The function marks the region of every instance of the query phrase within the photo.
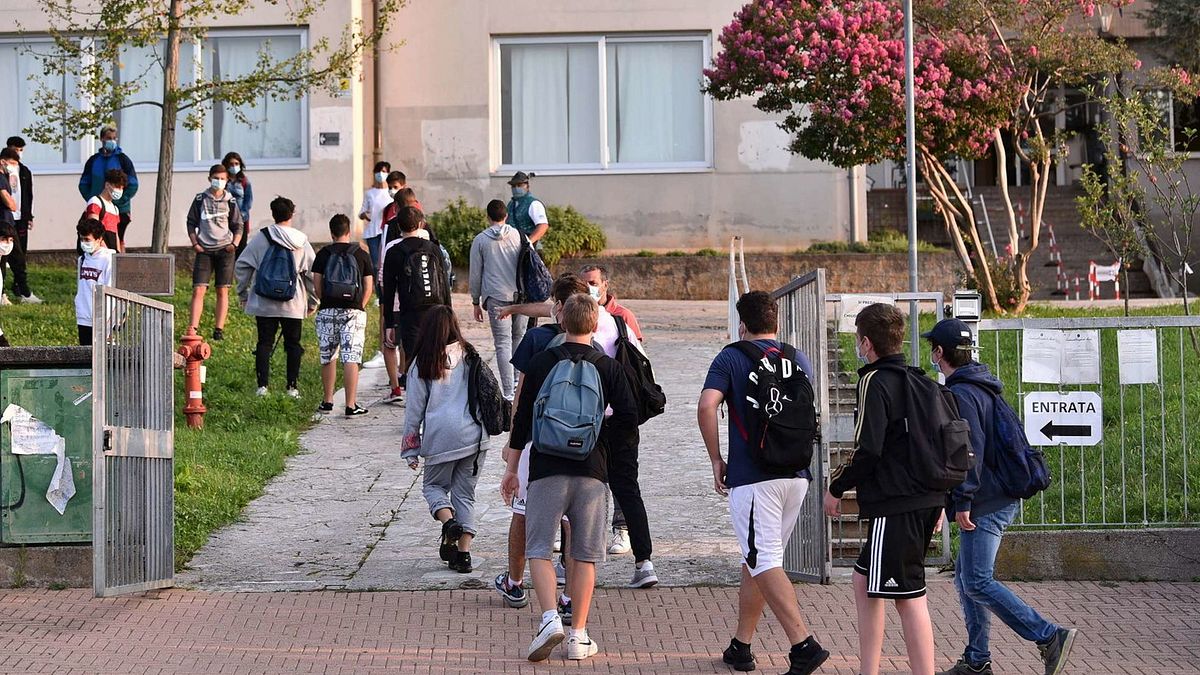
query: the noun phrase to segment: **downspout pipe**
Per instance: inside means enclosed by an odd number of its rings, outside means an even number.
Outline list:
[[[381,99],[382,83],[381,71],[382,61],[381,57],[382,51],[381,40],[376,40],[372,48],[372,97],[373,111],[372,115],[373,121],[373,148],[372,152],[373,162],[382,161],[383,130],[382,125],[382,112],[383,108]],[[379,0],[372,0],[372,16],[376,28],[380,23],[380,7]]]

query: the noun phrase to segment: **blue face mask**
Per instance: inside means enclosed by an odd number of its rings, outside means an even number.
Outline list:
[[[240,171],[240,165],[234,164],[228,167],[229,174],[233,175],[237,175]]]
[[[116,140],[109,139],[103,141],[103,146],[104,150],[108,152],[112,152],[116,150],[117,146]]]
[[[855,344],[855,350],[856,356],[860,364],[867,364],[867,357],[862,353],[861,348],[862,338],[856,337]]]
[[[512,189],[512,196],[515,198],[521,198],[527,195],[528,191],[526,188],[514,186]]]

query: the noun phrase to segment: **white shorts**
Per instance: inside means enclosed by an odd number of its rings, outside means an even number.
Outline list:
[[[773,480],[731,488],[729,496],[729,506],[733,529],[743,555],[743,560],[753,577],[769,569],[782,567],[785,546],[797,524],[803,502],[809,487],[809,480],[802,478],[790,478]]]
[[[510,507],[513,513],[524,516],[526,512],[526,503],[529,479],[529,465],[531,450],[531,443],[527,443],[520,456],[517,469],[517,473],[519,485],[517,493],[513,498]]]

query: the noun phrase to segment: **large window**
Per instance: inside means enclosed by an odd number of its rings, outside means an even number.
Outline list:
[[[559,38],[498,38],[500,96],[499,141],[502,169],[517,168],[580,170],[694,169],[711,167],[711,103],[701,91],[703,68],[709,57],[707,36],[602,36]]]
[[[1160,110],[1164,126],[1170,135],[1170,144],[1177,152],[1200,152],[1200,98],[1187,100],[1177,99],[1169,90],[1146,90],[1142,93]]]
[[[243,107],[240,112],[225,104],[211,103],[204,108],[203,126],[195,131],[184,128],[185,110],[176,121],[175,168],[207,168],[229,151],[238,151],[250,165],[303,165],[306,161],[306,98],[276,101],[264,95],[254,105]],[[198,76],[226,79],[250,72],[263,50],[276,60],[295,56],[304,46],[304,32],[292,29],[250,31],[211,31],[203,41],[185,40],[180,46],[180,86],[189,86]],[[160,108],[153,105],[134,105],[114,113],[122,148],[141,169],[156,167],[160,141]],[[44,81],[41,64],[29,48],[50,50],[52,42],[0,42],[0,91],[15,93],[11,101],[35,101],[39,84],[30,75]],[[166,42],[153,47],[127,49],[112,67],[116,82],[140,81],[141,87],[134,101],[162,101],[163,73],[159,64]],[[67,141],[61,148],[31,143],[25,148],[25,162],[41,170],[76,169],[97,147],[95,136]],[[5,136],[18,133],[36,120],[30,105],[0,106],[0,132]],[[68,97],[78,95],[74,79],[69,77],[47,84]]]

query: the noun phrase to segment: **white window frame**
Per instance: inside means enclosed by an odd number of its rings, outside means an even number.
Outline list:
[[[713,98],[703,93],[703,135],[705,159],[698,161],[670,162],[613,162],[609,158],[607,44],[679,42],[700,42],[702,46],[702,67],[712,61],[712,31],[674,33],[658,33],[510,36],[493,38],[490,97],[492,177],[504,177],[517,170],[534,171],[543,176],[602,175],[669,173],[708,173],[714,169]],[[579,163],[537,164],[533,163],[507,164],[503,161],[503,125],[501,47],[507,45],[579,44],[596,43],[599,73],[598,114],[598,130],[601,162]]]
[[[253,171],[272,170],[301,170],[310,168],[310,114],[309,95],[307,91],[299,100],[301,106],[300,135],[301,157],[291,159],[251,160]],[[29,164],[29,168],[40,175],[66,175],[79,173],[98,147],[98,136],[91,134],[78,139],[67,139],[64,144],[78,143],[81,161],[77,163]],[[252,28],[214,29],[207,32],[207,37],[252,37],[269,38],[279,36],[300,38],[300,50],[308,49],[308,30],[304,28]],[[211,165],[209,160],[201,158],[203,153],[203,128],[192,131],[183,130],[193,135],[192,156],[186,160],[177,159],[174,164],[174,172],[181,173],[207,172]],[[54,41],[47,36],[25,37],[0,37],[0,45],[52,45]],[[193,72],[197,77],[203,72],[203,42],[197,38],[183,38],[193,44]],[[135,167],[141,172],[158,172],[158,160],[157,156],[150,158],[136,158]],[[91,51],[85,50],[82,67],[95,56]],[[90,103],[84,95],[78,103],[83,108],[90,107]]]

